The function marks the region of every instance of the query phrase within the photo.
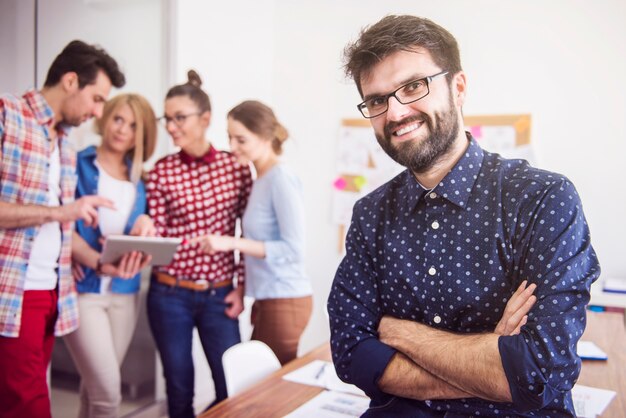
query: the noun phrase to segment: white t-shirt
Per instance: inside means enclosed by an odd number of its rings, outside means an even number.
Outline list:
[[[25,290],[51,290],[56,288],[58,277],[57,270],[61,247],[61,242],[62,236],[59,222],[49,222],[42,225],[34,239],[32,248],[26,273]],[[51,152],[49,171],[48,184],[48,206],[59,206],[61,192],[60,183],[61,173],[60,154],[58,145],[56,145],[52,153]]]
[[[110,235],[119,235],[124,234],[124,229],[127,223],[135,202],[136,196],[136,189],[132,182],[125,180],[120,180],[113,177],[106,172],[96,160],[95,164],[99,172],[97,191],[98,189],[98,195],[113,200],[116,210],[100,207],[98,208],[99,226],[103,237]],[[105,293],[109,290],[110,286],[111,277],[107,276],[101,276],[101,293]]]

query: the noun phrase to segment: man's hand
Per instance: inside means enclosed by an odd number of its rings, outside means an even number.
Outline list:
[[[506,306],[502,317],[495,328],[494,333],[503,336],[518,335],[522,326],[526,324],[527,320],[527,314],[535,303],[537,299],[533,294],[537,286],[533,283],[526,287],[528,281],[524,280],[509,300]]]
[[[112,263],[102,264],[100,271],[102,275],[117,277],[124,279],[128,279],[132,278],[151,262],[152,258],[151,256],[139,251],[133,251],[123,255],[119,262],[114,264]]]
[[[507,303],[502,317],[493,332],[499,335],[515,335],[519,334],[521,327],[526,324],[527,318],[527,314],[535,303],[537,299],[533,294],[537,287],[534,283],[526,287],[528,281],[523,281]],[[404,320],[385,315],[381,320],[378,327],[379,336],[379,340],[388,345],[397,348],[396,343],[404,333],[409,332],[412,325],[413,321]]]
[[[114,204],[110,199],[95,195],[90,195],[88,196],[84,196],[67,205],[63,205],[58,207],[54,207],[55,213],[52,220],[60,222],[64,222],[80,220],[84,221],[85,226],[96,227],[98,223],[98,207],[104,207],[115,210]]]
[[[192,239],[188,242],[191,244],[197,244],[200,250],[208,254],[214,254],[217,252],[223,252],[230,251],[234,250],[235,237],[229,236],[224,236],[212,234],[210,235],[200,236]]]
[[[236,319],[240,315],[244,308],[243,303],[243,286],[239,285],[238,287],[234,289],[225,297],[224,301],[227,305],[225,312],[226,316],[232,319]]]
[[[129,234],[129,235],[147,237],[153,237],[157,235],[157,231],[153,221],[148,215],[142,214],[136,220]]]
[[[535,284],[528,285],[525,280],[508,301],[501,319],[493,333],[471,334],[460,334],[434,328],[414,321],[398,319],[390,316],[383,316],[378,326],[379,340],[399,351],[398,364],[393,364],[394,368],[385,371],[385,380],[381,379],[386,392],[418,399],[465,397],[465,393],[472,396],[499,402],[511,402],[511,395],[498,350],[498,339],[500,335],[515,335],[526,322],[528,313],[536,301],[536,297],[532,295],[536,288]],[[428,386],[413,392],[406,388],[420,388],[417,384],[406,379],[410,375],[418,382]],[[431,390],[439,384],[441,389],[440,394]],[[407,375],[394,376],[399,370]],[[402,362],[403,355],[416,366],[406,361]]]
[[[402,341],[404,333],[409,338],[413,330],[414,326],[416,322],[409,320],[405,320],[386,315],[382,317],[378,327],[379,339],[382,342],[399,350],[398,343]]]

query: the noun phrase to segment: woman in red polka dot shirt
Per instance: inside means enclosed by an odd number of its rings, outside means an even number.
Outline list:
[[[192,331],[196,327],[214,379],[217,403],[227,397],[224,375],[221,360],[224,351],[240,341],[237,316],[243,311],[243,259],[236,261],[233,251],[209,255],[199,250],[198,246],[185,243],[195,237],[209,234],[234,235],[236,221],[242,217],[252,185],[251,173],[248,166],[240,164],[230,153],[216,150],[204,137],[210,123],[211,109],[209,97],[200,87],[202,81],[194,71],[188,71],[188,83],[172,87],[166,95],[163,121],[174,142],[181,150],[158,161],[149,175],[147,185],[149,212],[160,235],[166,237],[180,237],[184,239],[171,264],[154,268],[148,299],[148,313],[150,324],[163,365],[170,417],[193,417],[194,371],[192,357]]]

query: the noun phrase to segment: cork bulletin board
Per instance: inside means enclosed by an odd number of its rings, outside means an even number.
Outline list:
[[[357,200],[374,190],[405,169],[387,156],[378,144],[369,121],[365,119],[343,119],[340,124],[337,147],[336,171],[333,183],[332,222],[338,226],[338,252],[343,253],[345,237],[351,219],[352,209]],[[527,114],[517,115],[480,115],[464,117],[465,127],[485,150],[498,153],[507,158],[522,158],[534,163],[534,157],[531,146],[531,115]]]

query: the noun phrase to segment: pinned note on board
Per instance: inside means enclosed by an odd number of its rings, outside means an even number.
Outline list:
[[[365,184],[367,184],[367,179],[362,175],[343,174],[337,177],[333,183],[335,189],[340,191],[349,192],[360,192]]]
[[[333,194],[332,215],[332,221],[339,227],[339,237],[338,250],[342,253],[345,233],[352,217],[352,209],[357,200],[363,197],[383,184],[405,169],[388,156],[382,149],[377,141],[369,121],[365,119],[345,119],[341,121],[337,144],[335,177],[332,181]]]
[[[506,158],[519,158],[524,159],[533,164],[535,159],[533,150],[530,141],[531,117],[528,113],[518,115],[492,115],[464,116],[464,122],[465,128],[480,145],[486,151],[497,153]]]

